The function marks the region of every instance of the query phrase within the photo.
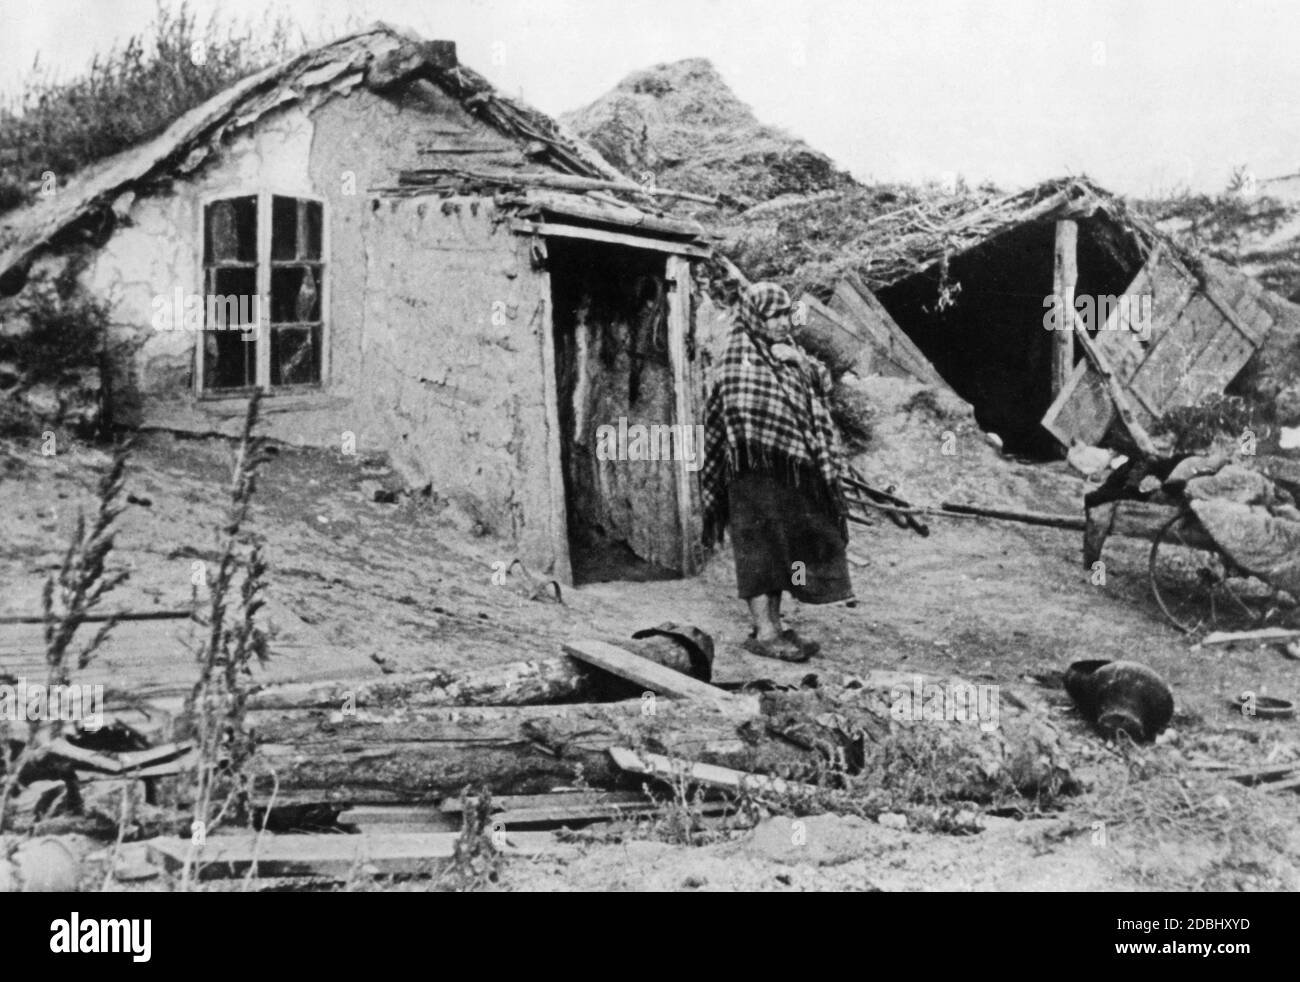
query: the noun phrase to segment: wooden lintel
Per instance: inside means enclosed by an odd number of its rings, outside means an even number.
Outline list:
[[[510,222],[512,231],[522,234],[532,234],[551,237],[579,238],[635,248],[687,256],[694,258],[708,258],[712,252],[706,247],[691,243],[657,239],[625,233],[552,222],[532,222],[521,219],[514,219]]]

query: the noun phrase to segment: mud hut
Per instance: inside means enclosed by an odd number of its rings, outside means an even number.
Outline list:
[[[51,197],[0,218],[0,315],[17,324],[28,292],[70,271],[82,290],[108,305],[112,413],[119,425],[234,434],[249,391],[261,388],[269,437],[357,456],[386,455],[411,485],[428,485],[513,544],[530,567],[562,580],[685,575],[698,564],[693,468],[689,463],[697,390],[694,326],[699,295],[691,268],[710,253],[698,224],[666,216],[655,204],[670,192],[635,185],[545,115],[501,93],[457,59],[455,45],[377,24],[247,78],[182,116],[157,137],[71,177]],[[598,436],[641,427],[654,443],[626,460],[599,454]]]
[[[1182,249],[1119,199],[1085,179],[1054,180],[1013,195],[963,201],[962,207],[929,215],[911,207],[879,223],[878,242],[867,277],[884,307],[955,391],[972,404],[981,427],[999,435],[1008,451],[1043,458],[1058,456],[1076,439],[1093,445],[1110,435],[1120,443],[1141,443],[1146,430],[1172,408],[1191,405],[1230,386],[1275,329],[1294,330],[1300,310],[1227,265]]]

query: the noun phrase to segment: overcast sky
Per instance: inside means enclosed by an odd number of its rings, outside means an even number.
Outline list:
[[[380,18],[458,43],[461,58],[505,90],[554,115],[587,104],[633,70],[686,57],[707,56],[760,119],[798,134],[863,180],[921,180],[953,173],[1015,187],[1065,173],[1086,173],[1117,191],[1140,195],[1183,185],[1199,190],[1221,190],[1237,165],[1263,178],[1300,172],[1300,5],[1293,0],[818,0],[274,0],[192,0],[203,17],[216,8],[233,17],[259,19],[269,7],[281,9],[316,39]],[[59,71],[77,71],[97,52],[148,26],[154,0],[0,0],[0,85],[10,92],[36,52]]]

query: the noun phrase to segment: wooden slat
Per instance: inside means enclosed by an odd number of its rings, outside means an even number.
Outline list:
[[[884,307],[856,275],[849,273],[837,283],[829,308],[862,328],[870,335],[879,351],[906,374],[929,384],[946,386],[946,383],[928,359],[892,318]]]
[[[259,876],[319,876],[343,879],[360,870],[389,874],[413,874],[439,872],[452,859],[459,834],[431,832],[366,835],[288,834],[256,836],[252,834],[212,835],[194,853],[201,865],[201,879],[245,875],[255,864]],[[561,844],[548,832],[509,832],[500,850],[509,856],[574,855],[577,849]],[[174,872],[181,870],[192,846],[189,838],[161,837],[146,842],[151,860]]]
[[[686,242],[678,242],[598,229],[553,222],[532,222],[522,219],[512,219],[510,224],[513,232],[524,234],[534,234],[549,237],[576,238],[699,258],[708,258],[712,251],[705,247]]]
[[[563,650],[574,658],[663,695],[700,702],[714,707],[723,712],[753,714],[758,711],[757,697],[736,696],[684,674],[670,669],[611,644],[594,640],[565,643]]]
[[[690,389],[686,339],[690,331],[692,281],[689,262],[681,256],[669,255],[666,261],[666,275],[669,282],[668,333],[669,356],[673,382],[674,422],[680,426],[679,434],[696,431],[685,429],[693,424],[692,397]],[[697,569],[695,544],[699,538],[695,525],[696,510],[694,506],[691,472],[684,460],[677,460],[674,467],[678,520],[680,568],[683,575],[692,575]],[[691,445],[698,462],[703,459],[704,447]]]
[[[1090,445],[1096,445],[1105,434],[1113,417],[1113,407],[1105,384],[1084,359],[1076,364],[1064,388],[1054,400],[1041,421],[1045,429],[1064,446],[1069,447],[1074,438]]]
[[[609,752],[616,765],[623,770],[675,781],[684,779],[702,785],[730,790],[783,794],[792,792],[810,794],[819,790],[816,786],[748,773],[724,767],[699,763],[652,753],[639,752],[628,748],[610,748]]]

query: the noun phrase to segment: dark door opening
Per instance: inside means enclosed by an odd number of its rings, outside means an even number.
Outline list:
[[[571,568],[575,583],[627,580],[640,581],[681,577],[682,549],[675,466],[657,439],[674,420],[674,393],[668,341],[668,293],[665,256],[654,252],[567,238],[547,240],[553,304],[558,406]]]

